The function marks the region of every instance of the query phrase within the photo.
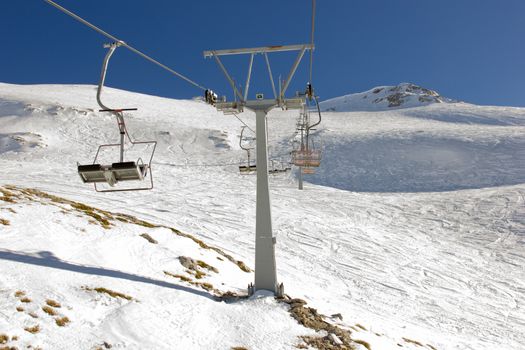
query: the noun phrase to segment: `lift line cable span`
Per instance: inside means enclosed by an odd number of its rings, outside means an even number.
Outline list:
[[[251,132],[255,134],[255,131],[242,120],[236,113],[232,113],[242,124],[248,128]]]
[[[106,32],[82,18],[74,13],[59,5],[51,0],[44,0],[44,1],[66,14],[83,24],[87,26],[101,34],[106,37],[114,41],[119,43],[134,53],[155,64],[183,80],[198,88],[202,90],[207,90],[206,88],[174,70],[152,58],[144,53],[138,50],[112,35]]]

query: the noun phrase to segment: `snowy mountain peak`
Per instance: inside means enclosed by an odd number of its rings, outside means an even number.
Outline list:
[[[417,107],[435,103],[452,102],[452,100],[442,97],[438,92],[410,83],[402,83],[396,86],[380,86],[364,92],[346,95],[328,100],[321,103],[322,110],[327,111],[335,111],[339,112],[346,111],[370,111],[385,110],[397,108],[406,108]]]

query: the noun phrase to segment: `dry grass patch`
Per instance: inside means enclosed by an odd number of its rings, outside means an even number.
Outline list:
[[[178,274],[174,274],[167,271],[164,271],[164,274],[168,276],[180,279],[181,281],[188,282],[193,282],[192,279],[186,276]]]
[[[319,332],[323,331],[329,334],[323,337],[310,336],[300,337],[307,345],[321,350],[344,349],[350,350],[356,348],[352,345],[351,332],[329,323],[325,320],[326,316],[318,313],[316,309],[312,308],[306,306],[306,301],[297,298],[292,299],[287,296],[280,298],[275,298],[279,301],[289,305],[289,311],[292,317],[300,324],[305,327]],[[334,339],[335,337],[337,340],[337,344]]]
[[[414,344],[421,347],[425,347],[424,346],[421,342],[411,339],[403,337],[404,338],[402,338],[405,342]]]
[[[95,288],[83,287],[84,290],[90,291],[94,291],[101,294],[106,294],[114,298],[120,298],[125,299],[130,301],[134,299],[134,298],[128,295],[118,292],[102,287]]]
[[[200,267],[216,273],[220,272],[219,271],[216,267],[212,266],[201,260],[197,260],[197,265]]]
[[[350,350],[355,348],[351,346],[346,344],[336,344],[330,336],[319,337],[313,336],[302,336],[301,339],[308,345],[302,348],[312,347],[321,350]],[[297,346],[304,346],[302,343]]]
[[[16,193],[14,193],[5,188],[0,187],[0,192],[2,196],[0,196],[0,200],[10,203],[16,203],[16,199],[20,197],[14,194]]]
[[[47,299],[46,302],[47,305],[52,307],[55,308],[61,308],[61,304],[60,303],[56,301],[51,299]]]
[[[105,229],[110,229],[112,225],[109,221],[114,218],[107,212],[91,207],[81,203],[73,202],[69,204],[75,209],[82,212],[86,215],[92,218],[94,223],[98,224]]]
[[[153,238],[148,234],[146,233],[142,233],[144,234],[140,234],[140,238],[141,237],[145,239],[150,243],[154,244],[158,244],[158,241]]]
[[[196,282],[196,285],[200,286],[206,290],[208,291],[212,291],[214,288],[214,286],[210,283],[203,282],[205,283]]]
[[[36,325],[32,327],[28,327],[24,328],[24,330],[30,333],[35,334],[39,332],[40,332],[40,326],[38,325]]]
[[[369,350],[373,350],[371,348],[371,346],[368,342],[361,340],[354,340],[354,342],[359,344],[363,346]]]
[[[46,313],[51,316],[53,316],[57,315],[56,311],[52,308],[48,306],[44,306],[43,308],[42,306],[42,310]]]
[[[216,293],[221,293],[217,290],[215,290],[213,285],[209,283],[205,282],[197,282],[186,276],[178,274],[174,274],[164,270],[164,274],[171,277],[176,278],[184,282],[186,282],[192,285],[200,287],[206,290],[207,291],[212,291]]]
[[[60,327],[64,327],[65,326],[71,322],[69,318],[65,316],[64,317],[60,317],[55,319],[56,324]]]
[[[365,331],[367,331],[367,327],[366,329],[363,325],[359,324],[356,324],[355,326]]]
[[[248,273],[252,271],[245,263],[239,260],[237,261],[236,262],[237,266],[243,271]]]

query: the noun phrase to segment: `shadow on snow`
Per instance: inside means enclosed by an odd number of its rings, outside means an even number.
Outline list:
[[[121,271],[75,264],[60,260],[48,251],[41,251],[34,255],[6,250],[0,250],[0,259],[39,266],[41,266],[84,274],[102,276],[127,280],[137,282],[149,284],[161,287],[173,289],[194,294],[200,296],[215,300],[214,296],[207,292],[194,289],[167,282],[150,278],[132,274]]]

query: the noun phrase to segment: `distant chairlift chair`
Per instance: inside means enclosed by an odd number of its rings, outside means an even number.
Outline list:
[[[243,146],[242,142],[243,140],[243,134],[246,127],[247,126],[243,126],[241,132],[239,143],[240,148],[243,150],[247,152],[247,161],[245,165],[239,165],[239,169],[240,173],[244,175],[247,174],[252,174],[256,172],[256,164],[251,162],[251,153],[250,151],[254,148],[248,148],[250,147]]]
[[[298,123],[298,128],[301,133],[301,141],[298,148],[292,151],[292,163],[300,168],[300,171],[305,174],[315,174],[315,168],[320,167],[322,156],[322,148],[314,143],[315,137],[310,133],[316,129],[312,129],[321,123],[322,118],[319,105],[317,98],[313,93],[312,87],[309,83],[306,93],[310,100],[314,100],[317,108],[319,119],[315,124],[310,125],[310,118],[309,107],[305,106],[304,110],[302,111],[300,120]]]
[[[157,143],[156,141],[133,141],[129,135],[124,120],[123,111],[133,111],[137,110],[136,108],[116,109],[109,108],[102,103],[101,99],[101,95],[105,80],[108,63],[116,48],[122,44],[121,42],[116,42],[103,47],[110,48],[103,62],[101,76],[97,91],[97,102],[101,108],[100,112],[110,112],[116,116],[120,135],[120,142],[113,144],[106,144],[99,146],[93,164],[85,165],[78,164],[78,174],[84,183],[93,183],[96,191],[101,192],[133,191],[140,190],[151,190],[153,187],[153,179],[151,171],[151,165]],[[149,160],[146,164],[140,157],[135,161],[124,161],[124,150],[125,136],[132,145],[140,144],[153,146]],[[108,165],[102,165],[97,162],[101,149],[111,147],[120,147],[120,156],[119,161]],[[150,180],[149,185],[140,187],[120,188],[112,188],[118,183],[124,181],[144,181],[148,176]],[[98,189],[97,183],[106,183],[111,188],[107,189]]]

